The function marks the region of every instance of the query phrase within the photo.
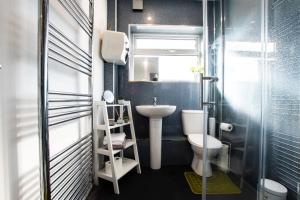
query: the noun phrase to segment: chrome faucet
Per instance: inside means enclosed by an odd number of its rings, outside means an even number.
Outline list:
[[[157,104],[157,97],[153,97],[153,105],[156,106]]]

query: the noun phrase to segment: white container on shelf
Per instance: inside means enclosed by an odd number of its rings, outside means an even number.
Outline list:
[[[116,157],[114,158],[115,160],[115,166],[117,171],[122,170],[122,158],[120,157]],[[106,161],[108,162],[105,162],[105,169],[106,173],[111,174],[111,168],[112,170],[111,166],[111,162],[110,161]]]
[[[274,200],[286,200],[287,194],[287,188],[281,184],[275,181],[269,179],[265,179],[264,182],[264,188],[262,185],[263,184],[263,180],[261,180],[261,186],[264,190],[263,199]]]

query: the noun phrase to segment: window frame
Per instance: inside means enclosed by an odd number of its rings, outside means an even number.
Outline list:
[[[142,32],[137,33],[133,33],[129,32],[130,36],[130,42],[129,65],[129,75],[128,73],[129,82],[152,82],[151,80],[147,81],[143,80],[134,80],[134,60],[135,56],[153,57],[154,56],[196,56],[198,57],[197,61],[197,65],[199,66],[201,62],[202,54],[201,55],[202,43],[202,39],[201,34],[186,34],[164,33],[147,33],[149,32],[141,33]],[[195,40],[196,42],[196,46],[195,50],[189,49],[137,49],[136,46],[136,39],[165,39],[178,40]],[[173,81],[184,82],[196,82],[193,80],[189,81],[185,80],[175,80]],[[171,82],[169,81],[158,81],[161,82]]]

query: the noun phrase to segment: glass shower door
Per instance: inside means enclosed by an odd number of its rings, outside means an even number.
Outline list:
[[[222,142],[223,146],[218,152],[216,157],[211,157],[210,136],[207,126],[204,127],[204,156],[211,165],[213,170],[213,177],[203,177],[203,199],[261,199],[270,198],[274,193],[277,199],[300,200],[300,83],[300,59],[299,55],[300,37],[300,2],[296,0],[217,0],[212,2],[204,0],[203,5],[204,23],[205,57],[206,75],[217,76],[218,82],[210,87],[206,86],[204,91],[212,97],[211,101],[215,101],[215,106],[203,107],[207,113],[204,123],[208,123],[208,117],[216,117],[216,138]],[[214,188],[210,185],[217,185],[218,173],[223,174],[222,183],[224,187]],[[222,127],[222,123],[228,123],[233,125],[233,131],[228,131]],[[280,187],[275,188],[268,185],[269,180],[275,181]],[[236,186],[237,191],[230,190],[229,184]]]
[[[259,163],[261,143],[261,135],[262,79],[262,71],[264,64],[262,61],[261,36],[262,5],[260,0],[218,0],[216,1],[207,1],[207,7],[204,6],[204,25],[206,18],[208,26],[203,26],[207,31],[206,39],[208,44],[205,53],[207,59],[206,66],[206,71],[207,75],[218,77],[218,81],[214,84],[210,84],[206,87],[206,91],[210,97],[210,101],[215,102],[214,106],[208,107],[208,118],[216,118],[216,131],[205,136],[206,141],[204,144],[207,153],[206,158],[210,164],[213,171],[212,176],[204,178],[203,195],[207,199],[257,199],[257,185],[259,181]],[[213,154],[213,147],[209,144],[214,141],[212,137],[222,142],[222,147],[215,150],[218,152]],[[233,126],[232,130],[226,128],[228,124]]]
[[[264,6],[263,12],[264,16],[264,42],[265,52],[264,56],[265,66],[264,74],[265,86],[263,92],[264,96],[263,109],[263,129],[264,141],[261,171],[261,176],[262,180],[267,187],[269,180],[275,181],[281,185],[281,190],[276,190],[278,196],[283,197],[287,196],[288,200],[300,200],[300,56],[299,58],[300,48],[300,1],[294,0],[287,1],[269,0],[263,0]],[[269,190],[264,189],[261,198],[264,198],[269,195]]]

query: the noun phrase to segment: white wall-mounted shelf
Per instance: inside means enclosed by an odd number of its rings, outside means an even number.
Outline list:
[[[95,166],[97,166],[95,170],[95,180],[101,178],[113,182],[114,190],[116,194],[120,193],[119,189],[118,180],[131,170],[136,167],[139,174],[141,173],[141,169],[140,164],[138,152],[134,127],[132,115],[131,105],[130,101],[123,101],[122,104],[108,104],[104,101],[94,102],[95,109],[94,107],[95,125],[95,148]],[[131,139],[126,139],[125,145],[123,149],[113,149],[111,137],[111,129],[120,128],[120,131],[123,132],[123,126],[130,126]],[[124,107],[128,108],[127,109],[129,121],[125,123],[120,124],[116,124],[112,126],[109,126],[108,107],[114,107],[119,110],[120,117],[123,118],[124,112]],[[103,155],[108,156],[111,163],[111,170],[101,169],[98,168],[99,164],[99,159],[97,155]],[[100,147],[99,140],[99,130],[104,131],[107,138],[108,147]],[[134,159],[124,158],[123,155],[123,150],[128,148],[133,146],[134,154]],[[120,152],[122,159],[122,167],[118,168],[116,167],[115,158],[114,156]],[[101,122],[103,118],[104,124]]]

